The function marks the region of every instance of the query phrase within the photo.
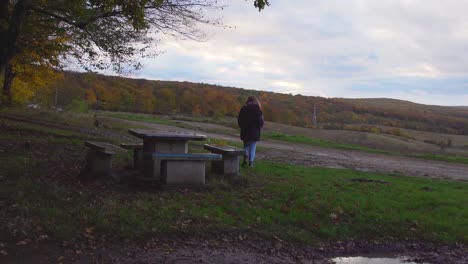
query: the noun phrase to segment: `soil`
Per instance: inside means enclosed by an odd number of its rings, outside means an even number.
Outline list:
[[[0,263],[149,263],[240,263],[268,263],[272,264],[281,263],[334,263],[330,260],[337,256],[362,256],[370,258],[378,257],[395,258],[399,257],[408,261],[419,263],[445,263],[457,264],[468,263],[468,251],[465,247],[457,245],[451,247],[430,244],[403,242],[393,242],[383,243],[370,241],[360,242],[350,241],[344,242],[338,241],[332,245],[320,244],[313,246],[307,246],[289,243],[274,238],[270,240],[250,238],[245,236],[231,237],[214,237],[210,239],[176,238],[150,238],[140,241],[103,239],[99,240],[91,239],[89,235],[86,240],[64,241],[52,241],[0,248],[8,250],[8,254],[0,257]]]

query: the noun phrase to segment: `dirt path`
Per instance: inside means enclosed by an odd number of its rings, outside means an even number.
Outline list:
[[[389,258],[394,259],[398,257],[412,263],[444,264],[448,263],[457,264],[467,263],[468,259],[467,249],[462,245],[449,246],[426,243],[392,242],[383,243],[375,241],[342,241],[332,244],[326,244],[320,243],[314,246],[294,244],[275,239],[270,240],[260,239],[240,239],[236,237],[216,237],[209,239],[174,238],[170,239],[153,237],[142,241],[134,241],[128,240],[99,242],[101,241],[71,241],[59,243],[47,242],[25,246],[14,247],[8,250],[9,254],[0,256],[0,263],[32,263],[36,264],[49,263],[117,263],[126,264],[187,263],[216,263],[225,264],[250,263],[281,264],[292,263],[330,264],[335,263],[332,259],[337,256],[360,256],[376,260],[373,262],[364,263],[388,263],[378,258]],[[351,263],[363,263],[354,261]]]
[[[406,157],[356,151],[317,147],[308,145],[303,145],[271,140],[263,140],[257,145],[268,149],[257,152],[258,159],[262,159],[274,161],[278,161],[301,165],[318,167],[341,168],[354,169],[364,171],[378,172],[399,175],[414,176],[430,178],[448,179],[464,181],[468,181],[468,165]],[[164,125],[140,122],[134,122],[135,124],[147,126],[149,128],[164,131],[178,131],[199,132],[204,134],[211,138],[233,141],[239,141],[238,137],[225,134],[226,132],[234,134],[238,132],[231,128],[219,125],[191,122],[181,121],[179,122],[193,127],[195,129],[187,129]],[[223,133],[217,133],[212,131],[223,131]]]

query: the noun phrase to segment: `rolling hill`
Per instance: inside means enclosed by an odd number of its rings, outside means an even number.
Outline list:
[[[165,81],[155,81],[140,79],[134,79],[89,73],[66,72],[63,79],[56,81],[47,92],[37,96],[36,100],[49,105],[53,104],[56,90],[59,106],[73,108],[80,107],[104,110],[164,114],[192,115],[217,117],[228,116],[236,116],[247,96],[254,95],[258,97],[263,105],[265,120],[303,127],[313,127],[314,105],[316,110],[318,126],[323,128],[340,129],[346,129],[347,124],[363,124],[381,126],[386,126],[455,134],[468,134],[468,106],[453,107],[417,104],[409,101],[383,98],[363,99],[328,98],[276,93],[200,83]]]

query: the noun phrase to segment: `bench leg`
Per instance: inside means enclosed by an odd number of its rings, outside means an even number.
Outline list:
[[[239,156],[223,156],[223,159],[219,161],[213,161],[211,162],[212,166],[212,172],[216,174],[231,176],[238,176],[240,175],[239,164]]]
[[[82,174],[88,178],[94,179],[95,178],[106,178],[112,176],[112,155],[107,154],[97,151],[91,149],[87,151],[86,160],[86,166]]]
[[[162,161],[161,171],[162,175],[162,179],[163,183],[168,184],[205,184],[205,161],[176,161],[171,160],[167,161]]]
[[[142,166],[143,157],[143,153],[141,149],[134,149],[133,162],[133,168],[137,170],[138,169]]]
[[[186,142],[175,141],[171,142],[162,142],[155,140],[144,140],[143,145],[143,149],[142,170],[141,170],[144,177],[155,179],[159,181],[161,177],[161,160],[153,160],[151,155],[154,153],[188,153],[188,143]]]
[[[152,156],[152,153],[156,152],[156,142],[154,141],[148,140],[144,140],[143,142],[142,155],[142,162],[143,163],[139,164],[141,173],[144,178],[160,181],[160,165],[161,165],[159,160],[153,160]]]

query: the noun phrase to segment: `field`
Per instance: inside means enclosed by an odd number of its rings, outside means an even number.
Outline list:
[[[407,140],[383,135],[376,135],[359,132],[304,129],[269,123],[265,127],[265,138],[258,149],[258,161],[252,169],[242,168],[242,179],[234,183],[224,182],[209,174],[207,187],[199,189],[183,189],[165,190],[156,185],[139,183],[131,180],[82,182],[78,176],[84,164],[85,139],[104,140],[115,143],[133,140],[126,132],[129,127],[143,127],[162,130],[186,130],[202,132],[208,135],[211,141],[227,143],[240,146],[233,120],[212,120],[210,124],[187,118],[173,118],[97,112],[88,114],[43,112],[25,112],[21,110],[11,110],[0,113],[0,198],[2,210],[0,235],[3,239],[0,248],[5,259],[11,261],[21,252],[35,252],[34,247],[50,252],[46,259],[56,261],[69,262],[84,258],[91,261],[100,256],[108,261],[111,255],[122,261],[129,258],[127,252],[141,256],[143,248],[154,253],[154,259],[171,260],[170,255],[179,256],[188,248],[197,254],[205,254],[199,245],[205,244],[215,252],[221,252],[228,245],[238,251],[237,256],[254,258],[267,254],[277,259],[272,261],[318,259],[366,251],[393,253],[404,251],[420,257],[438,247],[448,248],[445,253],[437,253],[439,258],[449,262],[467,260],[468,190],[464,158],[447,162],[429,160],[429,156],[417,158],[408,156],[421,155],[437,155],[447,159],[456,156],[465,157],[466,153],[457,145],[442,150],[436,148],[426,152],[410,144],[404,149],[374,145],[373,136],[389,137],[402,142]],[[115,158],[115,171],[124,174],[129,168],[132,157],[129,152]],[[406,160],[409,169],[396,173],[392,169],[383,170],[384,166],[369,165],[369,159],[378,165],[383,160],[403,166]],[[200,153],[202,144],[192,144],[190,151]],[[425,170],[419,175],[417,164],[424,164]],[[124,246],[111,241],[128,241]],[[415,144],[426,145],[420,137]],[[442,169],[440,174],[429,166]],[[30,148],[25,148],[25,141],[30,141]],[[334,161],[334,155],[342,155]]]
[[[405,136],[397,136],[379,133],[374,133],[340,130],[312,129],[292,126],[270,122],[265,122],[264,133],[277,138],[285,135],[291,138],[307,138],[316,140],[316,145],[328,147],[334,147],[326,142],[332,143],[337,147],[352,149],[359,149],[367,148],[367,151],[385,152],[403,155],[411,155],[426,154],[445,156],[457,156],[468,157],[468,136],[462,135],[443,134],[431,132],[406,129],[400,129]],[[177,116],[162,116],[157,119],[154,115],[140,114],[130,114],[119,112],[100,112],[102,115],[130,120],[148,122],[158,124],[169,124],[180,127],[196,129],[217,134],[234,136],[237,137],[237,124],[235,118],[212,119]],[[446,142],[451,140],[451,147],[446,146],[442,147],[436,143],[441,141]],[[392,128],[379,126],[385,129],[390,129]]]

